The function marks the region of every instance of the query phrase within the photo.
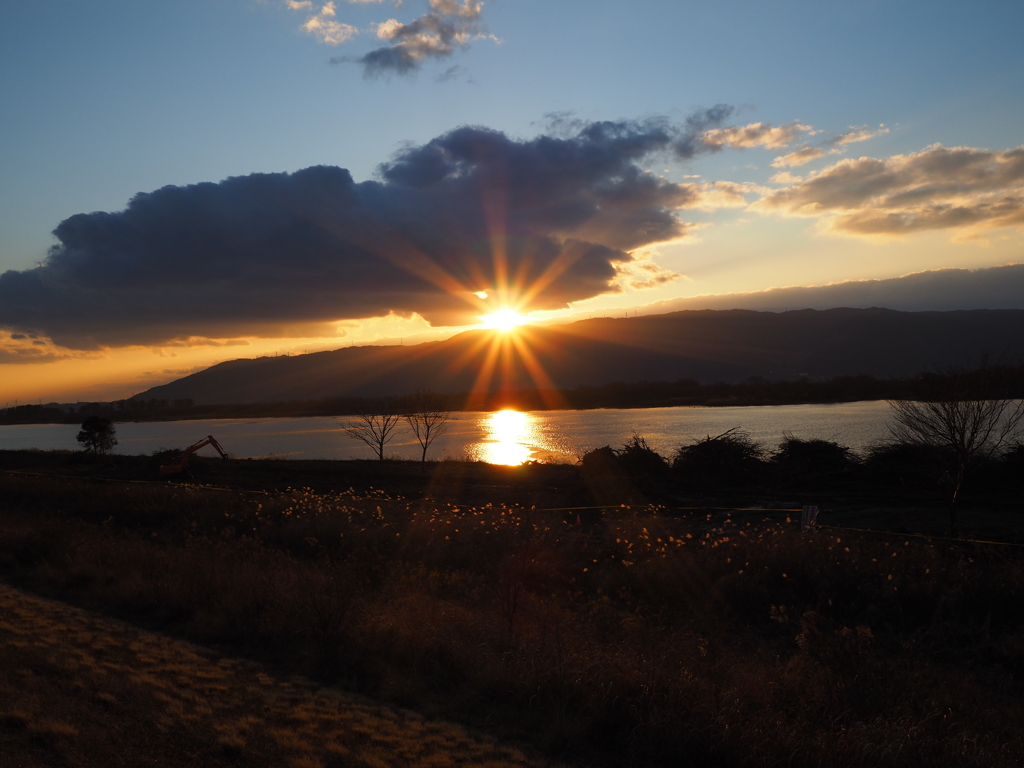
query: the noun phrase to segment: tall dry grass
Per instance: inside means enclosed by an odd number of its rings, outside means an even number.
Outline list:
[[[1019,766],[1024,744],[1019,725],[1024,709],[1024,569],[1016,551],[905,539],[799,532],[796,522],[756,515],[669,515],[657,508],[621,509],[598,520],[496,505],[465,507],[392,498],[386,492],[322,494],[304,488],[273,495],[228,493],[196,487],[101,485],[4,477],[0,570],[9,581],[170,632],[343,684],[373,696],[485,727],[496,734],[527,739],[551,756],[611,765],[960,766]]]

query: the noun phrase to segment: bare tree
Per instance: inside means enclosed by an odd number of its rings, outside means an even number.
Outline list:
[[[391,398],[376,400],[368,407],[356,414],[353,420],[347,424],[345,434],[350,438],[364,443],[374,450],[380,460],[384,461],[384,449],[386,445],[393,437],[403,418],[403,414],[398,402]]]
[[[927,390],[921,400],[890,400],[891,421],[888,427],[891,436],[897,443],[928,446],[938,449],[945,458],[941,471],[942,482],[948,495],[951,534],[958,535],[957,518],[959,496],[966,478],[977,462],[999,455],[1019,434],[1024,418],[1024,402],[1009,396],[1004,368],[990,365],[984,358],[977,368],[951,367],[926,379]]]
[[[424,390],[420,390],[408,399],[408,406],[405,419],[420,445],[422,449],[421,461],[425,462],[427,450],[434,440],[446,432],[451,415],[448,399],[444,396]]]

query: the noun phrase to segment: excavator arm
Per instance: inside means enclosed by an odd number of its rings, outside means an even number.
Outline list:
[[[164,476],[181,473],[187,468],[191,455],[207,445],[213,446],[224,460],[229,456],[219,443],[212,435],[208,436],[188,447],[172,464],[164,465],[160,466],[160,475]]]

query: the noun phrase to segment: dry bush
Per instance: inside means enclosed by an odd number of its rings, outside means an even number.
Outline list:
[[[788,434],[771,457],[772,464],[790,478],[811,479],[820,479],[838,475],[851,469],[855,462],[851,455],[849,447],[841,445],[837,442],[817,439],[804,440]]]
[[[672,462],[672,467],[678,480],[685,485],[704,488],[712,487],[745,486],[762,479],[765,463],[765,452],[763,447],[751,439],[749,434],[736,427],[713,437],[709,435],[688,446],[680,446]]]
[[[624,504],[642,505],[663,496],[672,480],[672,475],[668,462],[650,446],[642,435],[635,433],[620,449],[613,449],[609,446],[589,451],[581,457],[581,474],[594,499],[600,503],[613,505]]]

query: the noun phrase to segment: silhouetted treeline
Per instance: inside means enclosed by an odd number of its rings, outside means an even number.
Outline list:
[[[0,410],[0,424],[52,423],[79,424],[88,416],[100,416],[116,421],[153,420],[173,420],[195,418],[191,414],[195,407],[194,402],[190,399],[162,400],[158,399],[142,400],[125,399],[111,402],[88,402],[57,406],[53,405],[23,405]]]
[[[455,393],[446,395],[451,410],[494,410],[505,408],[528,410],[666,407],[677,406],[737,406],[851,402],[865,400],[924,399],[945,381],[942,374],[927,372],[911,378],[879,379],[869,375],[838,377],[823,381],[804,379],[774,382],[761,377],[752,377],[741,383],[701,384],[689,378],[670,382],[619,382],[598,386],[582,386],[566,390],[520,390],[483,393]],[[363,412],[374,402],[372,398],[343,397],[329,399],[262,403],[195,405],[191,399],[159,400],[121,400],[108,403],[83,403],[63,409],[39,405],[28,405],[0,410],[0,424],[31,423],[81,423],[83,416],[96,415],[119,421],[337,416]],[[1001,395],[1024,399],[1024,365],[989,366],[987,375],[999,384]]]
[[[676,503],[680,499],[709,494],[742,498],[753,493],[887,494],[889,498],[916,497],[948,504],[948,468],[952,454],[950,447],[888,440],[859,453],[834,441],[787,436],[776,446],[758,442],[738,427],[715,436],[709,435],[662,455],[650,447],[643,436],[636,433],[618,448],[607,446],[595,449],[581,457],[580,472],[595,501],[604,504]],[[986,501],[1011,502],[1024,490],[1024,444],[1014,441],[997,452],[975,458],[960,489],[971,504]]]
[[[57,408],[41,405],[30,404],[10,407],[0,411],[0,423],[7,424],[54,423],[61,423],[65,421],[65,412]]]

